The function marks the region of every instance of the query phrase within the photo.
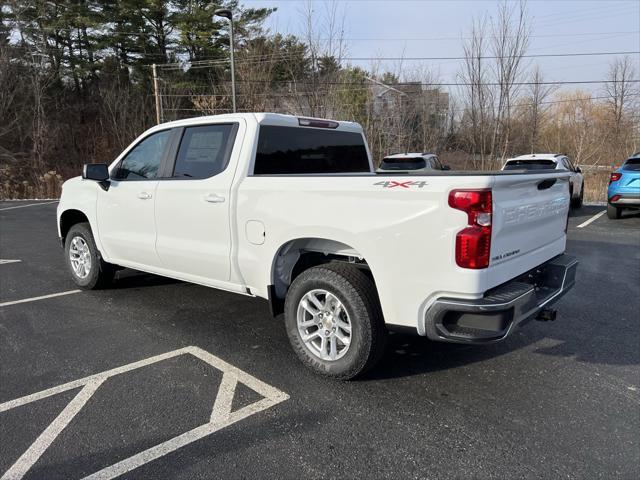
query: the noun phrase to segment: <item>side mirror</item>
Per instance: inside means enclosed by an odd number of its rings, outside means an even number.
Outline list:
[[[582,173],[582,171],[580,167],[576,167],[575,170],[577,173]]]
[[[451,167],[447,165],[443,165],[442,168],[443,171],[447,171],[451,170]]]
[[[83,167],[82,178],[86,180],[92,180],[98,182],[103,190],[107,191],[110,185],[109,176],[108,166],[105,164],[85,164]]]

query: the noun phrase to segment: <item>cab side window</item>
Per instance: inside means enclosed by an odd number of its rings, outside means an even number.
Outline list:
[[[234,124],[220,124],[218,125],[210,125],[190,127],[185,128],[178,152],[174,169],[173,178],[203,179],[211,177],[224,171],[227,165],[234,138]]]
[[[167,146],[172,133],[172,130],[165,130],[153,134],[145,138],[139,143],[122,159],[117,168],[113,179],[118,180],[143,180],[156,178]]]

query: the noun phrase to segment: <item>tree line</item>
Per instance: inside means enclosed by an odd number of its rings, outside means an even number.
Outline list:
[[[558,89],[545,83],[542,71],[524,60],[529,46],[530,24],[524,4],[500,3],[496,17],[475,19],[463,48],[464,56],[458,76],[458,86],[445,89],[426,64],[410,68],[383,69],[380,62],[372,62],[366,69],[344,61],[349,47],[344,39],[344,18],[337,3],[314,8],[310,3],[302,14],[303,32],[297,36],[269,32],[264,26],[274,8],[247,8],[235,0],[213,2],[194,0],[6,0],[0,10],[0,198],[57,196],[61,180],[76,175],[84,162],[109,162],[140,133],[155,123],[159,112],[163,121],[231,111],[228,22],[212,13],[218,8],[229,8],[235,13],[237,97],[239,111],[267,111],[359,121],[364,127],[375,159],[400,151],[434,151],[458,168],[496,168],[509,155],[539,151],[568,152],[578,164],[611,165],[638,148],[638,93],[633,58],[610,58],[610,70],[600,92]],[[151,64],[157,64],[158,87],[155,92]],[[160,111],[156,113],[155,93],[159,96]]]

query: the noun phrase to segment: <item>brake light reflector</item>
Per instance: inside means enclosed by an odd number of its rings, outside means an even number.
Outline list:
[[[613,172],[615,173],[611,173],[609,183],[610,184],[613,182],[620,180],[620,179],[622,176],[622,174],[618,172]]]
[[[492,228],[492,194],[491,189],[485,190],[454,190],[450,192],[448,202],[450,207],[466,212],[468,216],[468,226],[456,235],[456,264],[462,268],[477,269],[487,268],[489,264]]]
[[[621,195],[616,195],[612,196],[609,200],[611,202],[617,202],[621,197]]]

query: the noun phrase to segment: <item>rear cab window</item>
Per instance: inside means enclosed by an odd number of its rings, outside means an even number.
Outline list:
[[[253,175],[285,174],[361,173],[371,173],[368,154],[362,133],[329,129],[264,125],[260,125]]]

